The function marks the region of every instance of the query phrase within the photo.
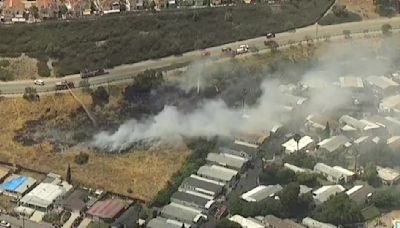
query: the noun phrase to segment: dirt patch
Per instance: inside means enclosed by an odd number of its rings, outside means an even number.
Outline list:
[[[373,0],[338,0],[338,4],[340,5],[344,5],[348,8],[347,9],[360,15],[364,20],[367,19],[375,19],[380,17],[375,11],[375,5],[373,4]]]

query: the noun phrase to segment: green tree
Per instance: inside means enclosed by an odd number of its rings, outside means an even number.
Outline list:
[[[95,91],[91,93],[92,101],[92,105],[94,106],[98,106],[102,107],[107,104],[108,104],[109,100],[109,95],[105,88],[103,86],[99,86]]]
[[[216,224],[216,228],[241,228],[241,225],[235,222],[229,220],[225,218],[221,220]]]
[[[368,182],[368,184],[374,187],[378,187],[381,185],[381,181],[379,177],[378,176],[377,169],[376,171],[376,166],[370,163],[365,167],[364,171],[364,175],[363,173],[362,179]]]
[[[38,61],[37,63],[37,67],[39,76],[44,77],[49,77],[51,74],[49,67],[47,65],[46,61]]]
[[[388,188],[390,189],[378,191],[373,195],[372,202],[375,206],[383,210],[389,210],[396,209],[400,208],[400,193],[397,189],[393,188]]]
[[[381,30],[383,34],[383,35],[387,36],[391,34],[392,32],[392,27],[391,25],[386,23],[387,24],[383,24],[381,27]]]
[[[68,13],[68,9],[66,5],[64,4],[63,4],[59,6],[59,11],[61,14],[62,15],[66,15]]]
[[[72,180],[70,164],[68,164],[66,175],[66,180],[69,184],[73,183],[70,181]]]
[[[330,127],[329,122],[326,123],[325,132],[325,138],[329,138],[331,135],[331,131]]]
[[[343,30],[343,34],[345,37],[345,39],[347,39],[351,38],[351,31],[349,30]]]
[[[355,223],[360,222],[362,218],[361,215],[360,209],[354,201],[350,199],[346,193],[340,193],[335,196],[330,198],[323,204],[316,209],[313,216],[316,220],[333,224],[338,225],[352,224]]]
[[[0,68],[0,81],[9,81],[14,80],[14,76],[9,70],[2,68]]]
[[[33,5],[32,5],[29,10],[29,11],[34,18],[37,19],[39,18],[39,10],[37,6]]]
[[[23,95],[23,98],[27,100],[28,101],[32,102],[33,101],[39,101],[40,99],[40,98],[35,88],[31,87],[27,87],[26,86],[25,91]]]
[[[82,165],[86,164],[89,160],[89,154],[82,152],[81,152],[75,156],[75,162],[80,165]]]
[[[317,162],[315,158],[315,157],[310,155],[305,152],[299,152],[295,153],[292,153],[283,158],[284,163],[287,163],[304,168],[313,169],[315,165]]]
[[[276,166],[272,166],[267,168],[260,174],[259,178],[261,183],[270,185],[277,184],[287,184],[295,180],[295,173],[291,170],[281,167]]]
[[[299,184],[304,185],[305,185],[312,188],[317,187],[320,185],[318,181],[318,174],[312,173],[296,173],[296,179]]]

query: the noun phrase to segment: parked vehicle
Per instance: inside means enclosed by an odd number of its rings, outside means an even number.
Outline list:
[[[267,39],[275,38],[275,33],[267,33],[266,36]]]
[[[55,86],[56,86],[56,90],[64,90],[68,89],[75,88],[75,86],[73,82],[69,81],[59,81],[61,82],[57,82]]]
[[[45,84],[43,80],[37,79],[35,81],[34,79],[34,84],[37,85],[44,86],[44,84]]]
[[[106,74],[110,73],[104,70],[106,69],[101,69],[91,70],[85,69],[80,72],[80,74],[82,79],[92,77],[98,76]]]
[[[203,51],[201,54],[201,56],[206,57],[206,56],[210,56],[212,54],[208,51]]]
[[[3,219],[0,223],[0,226],[3,227],[11,227],[11,224],[7,222],[4,220]]]

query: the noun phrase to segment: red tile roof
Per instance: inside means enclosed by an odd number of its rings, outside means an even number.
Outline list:
[[[7,10],[14,10],[18,11],[17,10],[22,12],[25,8],[25,7],[24,3],[20,0],[5,0],[4,4],[4,8]]]
[[[92,206],[86,213],[92,216],[101,218],[106,219],[113,219],[117,217],[124,209],[124,205],[122,201],[114,199],[110,199],[103,201],[99,201]]]

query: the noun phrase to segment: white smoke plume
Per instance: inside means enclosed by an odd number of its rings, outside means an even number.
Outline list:
[[[281,114],[284,110],[281,105],[276,82],[265,82],[262,86],[264,93],[255,107],[245,109],[246,115],[251,118],[243,118],[243,109],[231,109],[221,100],[212,100],[206,101],[197,109],[190,113],[182,113],[177,110],[176,107],[166,106],[162,112],[155,116],[142,122],[135,120],[128,121],[121,125],[118,130],[112,133],[108,132],[101,132],[95,136],[92,145],[98,148],[113,151],[119,151],[127,149],[137,142],[155,139],[170,140],[180,136],[191,137],[211,137],[219,135],[230,136],[236,132],[253,131],[265,131],[271,128],[275,124],[284,119]]]
[[[207,100],[195,110],[189,113],[179,112],[176,107],[167,106],[157,115],[144,121],[131,120],[124,123],[114,132],[102,132],[96,135],[91,143],[94,147],[112,151],[121,151],[129,148],[137,142],[155,139],[167,140],[171,139],[175,140],[181,136],[190,137],[212,137],[217,135],[230,136],[238,132],[247,132],[268,131],[274,124],[283,123],[289,118],[284,108],[285,100],[278,88],[280,82],[266,80],[260,85],[263,93],[255,106],[235,109],[230,108],[221,100]],[[350,75],[363,75],[367,76],[380,73],[389,67],[390,62],[377,60],[373,53],[367,50],[365,44],[359,44],[344,48],[335,44],[327,50],[328,56],[320,58],[319,63],[303,75],[299,75],[298,82],[307,84],[309,80],[317,79],[325,81],[330,87],[318,89],[311,93],[307,108],[311,112],[325,110],[333,110],[351,99],[351,93],[341,90],[331,84],[341,76]],[[197,80],[207,73],[204,67],[204,63],[194,65],[190,68],[191,76],[187,78],[186,89],[195,87]],[[244,113],[251,118],[243,118]],[[201,80],[200,85],[208,82]]]

